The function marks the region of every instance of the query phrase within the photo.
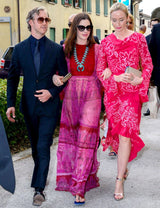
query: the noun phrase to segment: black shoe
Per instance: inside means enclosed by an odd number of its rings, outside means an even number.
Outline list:
[[[33,198],[33,205],[36,206],[41,206],[42,202],[46,201],[45,200],[45,196],[43,192],[35,191]]]
[[[150,110],[148,108],[147,111],[144,113],[142,114],[145,116],[149,116],[150,114]]]

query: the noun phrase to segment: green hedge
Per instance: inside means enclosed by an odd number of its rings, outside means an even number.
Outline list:
[[[4,125],[8,139],[9,144],[12,150],[12,146],[16,146],[15,145],[19,146],[21,144],[19,143],[24,143],[26,139],[26,143],[28,143],[28,139],[27,132],[24,120],[22,115],[19,110],[19,106],[21,98],[21,94],[23,81],[23,79],[21,76],[20,81],[17,92],[16,111],[16,122],[14,123],[9,122],[6,116],[7,104],[7,80],[0,79],[0,112]]]

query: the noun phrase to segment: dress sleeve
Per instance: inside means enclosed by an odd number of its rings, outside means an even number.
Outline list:
[[[107,59],[107,55],[104,49],[105,49],[106,45],[105,47],[105,42],[102,42],[99,47],[99,53],[97,67],[97,75],[102,84],[103,88],[104,86],[105,91],[107,91],[107,94],[111,94],[115,96],[117,95],[118,91],[117,83],[114,79],[113,75],[112,75],[107,79],[103,80],[102,75],[103,71],[108,67]]]
[[[142,103],[148,101],[147,99],[146,101],[148,89],[149,87],[150,79],[153,68],[152,61],[148,48],[147,43],[145,37],[145,36],[140,34],[139,48],[140,64],[142,69],[142,73],[143,81],[139,86],[139,92],[141,99],[141,101]]]
[[[104,44],[102,44],[104,43],[100,44],[99,49],[98,60],[97,64],[97,68],[96,73],[97,71],[97,76],[101,82],[104,87],[104,85],[105,81],[104,81],[102,77],[101,77],[103,72],[107,66],[107,59],[106,55],[104,51]]]

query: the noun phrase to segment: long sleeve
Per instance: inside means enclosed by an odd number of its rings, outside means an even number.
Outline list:
[[[64,76],[66,75],[68,71],[67,69],[67,65],[64,54],[63,47],[61,47],[58,52],[57,59],[57,71],[59,75]],[[66,85],[66,82],[64,85],[59,87],[55,86],[54,87],[49,89],[49,90],[52,95],[53,99],[61,92]]]
[[[141,99],[142,102],[146,102],[147,100],[146,101],[146,96],[147,94],[150,81],[151,74],[153,69],[152,61],[148,48],[146,41],[144,36],[142,36],[144,35],[140,36],[139,46],[138,51],[139,49],[140,62],[142,70],[142,73],[143,81],[139,86],[139,92]]]
[[[18,86],[20,76],[20,72],[21,70],[18,64],[18,57],[17,50],[17,46],[15,46],[12,57],[11,65],[9,70],[7,82],[7,107],[15,107],[16,99],[17,88]]]
[[[104,80],[103,79],[102,74],[104,70],[108,67],[107,58],[107,56],[104,49],[105,45],[104,43],[103,45],[103,40],[99,47],[99,53],[97,67],[97,76],[101,82],[103,87],[105,87],[103,88],[109,92],[107,93],[111,93],[113,95],[111,96],[116,95],[117,95],[118,91],[117,84],[113,77],[113,75],[111,75],[108,79]]]

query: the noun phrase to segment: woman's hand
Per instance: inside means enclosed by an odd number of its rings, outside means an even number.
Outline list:
[[[140,78],[131,73],[125,73],[118,75],[114,75],[114,78],[116,82],[120,82],[129,83],[133,85],[134,86],[142,83],[143,79],[143,77]]]
[[[108,68],[106,68],[103,72],[101,76],[102,78],[103,76],[103,80],[108,79],[111,75],[112,74],[110,69]]]
[[[124,73],[123,73],[119,75],[115,75],[113,76],[116,82],[119,82],[130,83],[131,80],[129,79],[131,79],[130,74]],[[130,81],[129,82],[129,80],[130,80]]]
[[[130,84],[134,86],[137,85],[141,84],[143,80],[143,77],[141,77],[141,78],[136,76],[132,74],[133,75],[133,79],[131,80]]]
[[[63,85],[65,83],[62,82],[63,76],[60,76],[55,74],[55,76],[54,74],[52,78],[54,85],[58,86],[58,87]]]

